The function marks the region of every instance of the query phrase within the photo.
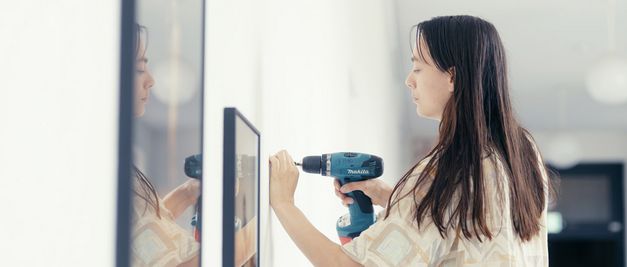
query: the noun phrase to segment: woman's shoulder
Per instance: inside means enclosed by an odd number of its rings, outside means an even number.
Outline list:
[[[417,163],[409,176],[410,178],[412,177],[416,177],[420,176],[425,169],[429,163],[433,158],[433,156],[426,156]]]
[[[399,181],[397,191],[394,193],[393,198],[396,204],[388,207],[390,209],[389,214],[393,217],[408,219],[413,218],[413,213],[414,207],[426,194],[431,185],[434,175],[428,175],[423,178],[423,173],[426,167],[432,158],[432,156],[429,156],[422,159],[412,167],[412,169],[403,177],[404,181]],[[421,179],[420,182],[417,180]]]
[[[501,157],[496,154],[484,154],[481,161],[482,171],[484,176],[502,176],[506,174]],[[432,163],[428,174],[423,174],[434,157],[429,156],[423,159],[416,165],[407,178],[408,182],[414,182],[423,175],[427,182],[432,180],[435,176],[437,169],[437,160]]]

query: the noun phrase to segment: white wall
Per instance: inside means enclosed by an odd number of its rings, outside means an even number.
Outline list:
[[[401,120],[397,115],[400,111],[399,100],[404,92],[401,81],[396,80],[393,56],[397,48],[394,24],[390,4],[384,1],[321,1],[299,2],[283,0],[254,1],[250,0],[226,1],[207,1],[207,22],[205,120],[205,151],[212,160],[205,161],[205,171],[213,180],[205,179],[205,214],[221,214],[222,196],[222,109],[226,106],[235,106],[257,126],[262,136],[261,196],[262,262],[263,266],[308,266],[308,262],[285,233],[276,218],[272,217],[268,203],[268,181],[267,156],[285,148],[297,159],[310,155],[341,151],[359,151],[383,156],[385,163],[385,179],[396,180],[407,166],[400,159]],[[332,240],[337,241],[335,226],[336,219],[347,211],[333,195],[331,178],[305,174],[301,174],[295,202],[307,215],[314,225]],[[206,265],[215,266],[220,265],[221,249],[216,241],[204,245],[203,258]],[[221,220],[209,220],[205,226],[204,239],[221,240]]]
[[[118,1],[59,0],[55,1],[4,1],[0,2],[0,96],[0,202],[3,209],[0,223],[1,266],[113,266],[115,262],[114,252],[116,207],[119,46],[119,26],[120,6]]]

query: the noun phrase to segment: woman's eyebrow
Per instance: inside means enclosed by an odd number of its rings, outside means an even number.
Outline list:
[[[143,57],[138,59],[136,60],[139,61],[146,63],[148,62],[148,59],[146,57]]]

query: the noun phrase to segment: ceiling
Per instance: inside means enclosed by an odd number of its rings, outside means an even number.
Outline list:
[[[517,113],[524,126],[533,131],[576,130],[588,130],[627,131],[627,103],[611,106],[598,103],[589,96],[584,85],[587,71],[608,53],[608,1],[562,0],[540,0],[523,1],[505,0],[491,1],[483,0],[475,1],[453,0],[430,1],[396,0],[395,5],[400,48],[399,61],[402,70],[398,77],[403,80],[410,66],[409,33],[411,26],[436,16],[449,15],[471,15],[480,17],[493,23],[499,32],[507,51],[512,100]],[[616,20],[616,48],[621,55],[627,55],[627,0],[616,0],[615,16]],[[423,119],[416,120],[407,117],[414,135],[431,135],[437,123]],[[405,102],[408,112],[415,116],[413,104],[408,97]]]

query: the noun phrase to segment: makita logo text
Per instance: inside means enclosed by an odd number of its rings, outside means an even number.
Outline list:
[[[364,169],[356,170],[347,169],[349,175],[350,174],[356,174],[365,175],[369,174],[369,171]]]

